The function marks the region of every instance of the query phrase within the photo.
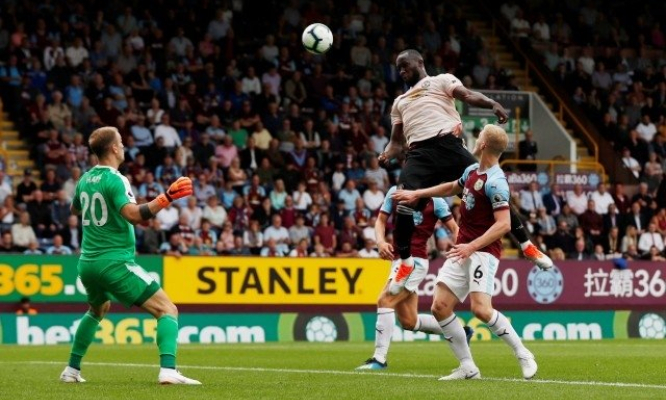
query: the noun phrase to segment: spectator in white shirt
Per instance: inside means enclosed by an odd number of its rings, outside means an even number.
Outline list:
[[[647,231],[641,234],[638,243],[638,250],[644,254],[648,252],[652,246],[655,246],[661,253],[664,249],[664,243],[663,236],[657,231],[657,227],[655,223],[649,223]]]
[[[274,215],[272,218],[272,224],[265,229],[263,234],[265,242],[275,241],[277,249],[283,254],[287,254],[289,251],[289,246],[291,242],[289,233],[287,229],[282,226],[282,221],[280,215]]]
[[[614,200],[611,194],[607,190],[606,184],[602,183],[598,183],[597,190],[591,193],[590,198],[592,200],[595,202],[595,210],[598,214],[603,215],[607,214],[608,210],[610,204],[615,204]]]
[[[379,166],[378,158],[374,156],[370,159],[368,168],[365,171],[365,183],[369,185],[369,183],[373,181],[377,183],[378,189],[383,191],[387,191],[389,187],[389,179],[387,171],[383,168]]]
[[[216,194],[209,196],[207,203],[203,210],[202,218],[208,220],[215,229],[219,231],[222,227],[224,223],[227,219],[227,213],[225,209],[220,205],[218,199]]]
[[[374,134],[370,136],[370,141],[372,148],[370,149],[378,155],[382,153],[390,140],[386,136],[385,132],[385,128],[381,126],[377,126]]]
[[[162,123],[155,128],[155,133],[154,137],[156,141],[159,137],[163,137],[164,141],[164,145],[169,151],[173,151],[177,147],[181,146],[182,144],[180,137],[177,131],[174,127],[170,125],[170,118],[169,114],[165,113],[162,116]]]
[[[88,50],[82,46],[82,40],[78,37],[74,39],[74,40],[72,45],[67,48],[66,53],[66,57],[69,64],[71,68],[76,68],[82,63],[84,59],[88,58],[89,56]]]
[[[539,14],[538,21],[533,24],[532,30],[534,38],[538,41],[543,42],[550,42],[550,28],[547,22],[544,14]]]
[[[303,182],[298,182],[297,190],[293,192],[292,197],[294,201],[294,208],[301,212],[306,212],[309,207],[313,202],[312,198],[306,189],[306,184]]]
[[[31,242],[37,242],[37,238],[35,233],[31,225],[30,215],[27,211],[21,213],[19,217],[19,222],[12,225],[11,230],[11,235],[13,240],[13,244],[24,249],[28,247]]]
[[[542,196],[539,190],[539,186],[538,182],[534,181],[529,184],[527,190],[520,191],[520,205],[521,211],[524,215],[528,215],[531,213],[536,213],[537,210],[544,207]]]
[[[181,210],[180,215],[181,217],[184,216],[187,218],[187,223],[194,231],[198,230],[201,226],[201,222],[203,214],[203,210],[198,205],[197,198],[193,196],[189,196],[187,200],[187,206]]]
[[[172,228],[178,223],[179,217],[179,210],[170,203],[167,207],[163,209],[157,214],[155,218],[160,221],[160,226],[163,231],[168,231]]]
[[[370,181],[368,187],[363,194],[363,198],[364,206],[374,214],[381,206],[383,202],[385,197],[385,193],[378,189],[378,184],[374,181]]]
[[[510,24],[511,32],[511,36],[517,38],[527,38],[531,32],[531,28],[529,22],[523,18],[523,14],[522,10],[517,10],[515,17],[511,21],[511,26]]]
[[[567,192],[567,203],[573,212],[578,216],[585,212],[587,210],[588,202],[588,198],[582,188],[581,184],[576,184],[573,191]]]
[[[262,86],[261,82],[256,75],[254,67],[249,66],[247,70],[247,75],[242,78],[242,92],[248,95],[253,96],[261,94]]]
[[[649,114],[646,113],[642,115],[641,122],[635,128],[641,138],[650,143],[653,139],[656,133],[657,133],[657,129],[654,123],[652,122]]]
[[[376,245],[373,239],[365,239],[365,245],[363,249],[362,249],[358,252],[358,256],[362,258],[379,258],[379,254],[376,249]]]

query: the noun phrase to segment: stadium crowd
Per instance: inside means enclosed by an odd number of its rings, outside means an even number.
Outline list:
[[[663,261],[666,229],[666,119],[666,32],[661,22],[666,16],[666,8],[661,4],[647,2],[637,9],[628,3],[619,1],[546,2],[519,2],[511,0],[496,6],[512,37],[524,46],[530,46],[537,51],[557,82],[570,94],[573,102],[590,118],[604,138],[614,146],[623,164],[640,182],[637,194],[627,197],[624,185],[616,184],[611,191],[601,184],[596,191],[585,193],[578,187],[571,193],[562,193],[556,185],[550,189],[531,187],[521,191],[516,200],[525,216],[536,223],[546,244],[563,249],[570,258],[623,256]]]
[[[509,71],[505,71],[460,9],[443,4],[415,7],[408,2],[381,3],[366,0],[326,2],[268,2],[257,8],[252,1],[212,1],[164,0],[144,3],[136,1],[4,1],[0,13],[0,83],[5,108],[31,148],[31,156],[40,172],[41,184],[37,186],[29,169],[16,187],[6,173],[6,162],[0,169],[0,251],[57,254],[77,253],[81,239],[80,221],[68,211],[78,178],[97,163],[85,143],[95,127],[115,125],[123,136],[126,163],[120,169],[130,181],[138,202],[150,201],[181,175],[193,178],[196,195],[160,212],[154,220],[135,228],[139,253],[226,255],[377,257],[373,226],[384,195],[400,174],[400,162],[385,169],[376,161],[389,139],[391,101],[404,90],[394,64],[395,56],[408,46],[422,51],[430,74],[453,72],[470,88],[517,89]],[[622,255],[635,258],[653,257],[653,245],[663,254],[666,214],[655,193],[661,182],[645,178],[641,196],[627,199],[620,184],[610,194],[600,187],[581,210],[581,194],[535,188],[514,194],[531,230],[544,249],[576,259]],[[334,28],[334,47],[323,57],[304,52],[299,40],[303,27],[318,20]],[[452,245],[445,228],[439,226],[430,247],[435,255]],[[645,162],[656,168],[659,158],[648,154]],[[609,217],[610,202],[616,205],[617,218]]]

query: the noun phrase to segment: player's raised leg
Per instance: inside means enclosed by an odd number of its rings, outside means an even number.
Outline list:
[[[141,304],[141,308],[153,315],[157,320],[157,328],[156,341],[159,349],[160,359],[160,369],[158,380],[160,384],[182,384],[197,385],[201,384],[199,381],[188,378],[182,375],[176,368],[177,341],[178,333],[178,311],[176,307],[163,290],[160,289],[147,300]]]
[[[513,206],[510,208],[511,228],[511,233],[516,240],[520,245],[522,251],[525,258],[537,265],[540,269],[545,270],[552,268],[554,261],[544,253],[530,240],[529,235],[520,218],[516,210]]]
[[[507,318],[501,313],[492,307],[491,297],[488,293],[476,292],[470,293],[471,309],[474,315],[480,320],[486,323],[489,329],[511,347],[518,361],[525,379],[530,379],[536,375],[538,367],[533,354],[525,347],[517,333]]]
[[[76,330],[68,364],[60,375],[60,381],[67,383],[82,383],[86,381],[81,375],[81,362],[93,340],[100,322],[108,312],[110,308],[110,301],[107,300],[97,305],[91,305],[89,310],[81,319]]]

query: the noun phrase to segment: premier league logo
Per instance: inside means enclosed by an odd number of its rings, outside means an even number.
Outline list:
[[[535,301],[541,304],[548,304],[552,303],[559,298],[563,291],[563,276],[559,269],[555,266],[548,270],[542,270],[535,266],[534,266],[528,275],[527,284],[529,294]]]

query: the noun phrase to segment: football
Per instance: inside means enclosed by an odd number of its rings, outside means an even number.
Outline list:
[[[331,48],[333,41],[333,35],[328,26],[320,23],[313,23],[304,30],[302,36],[302,42],[305,49],[309,52],[315,54],[322,54],[326,52]]]

